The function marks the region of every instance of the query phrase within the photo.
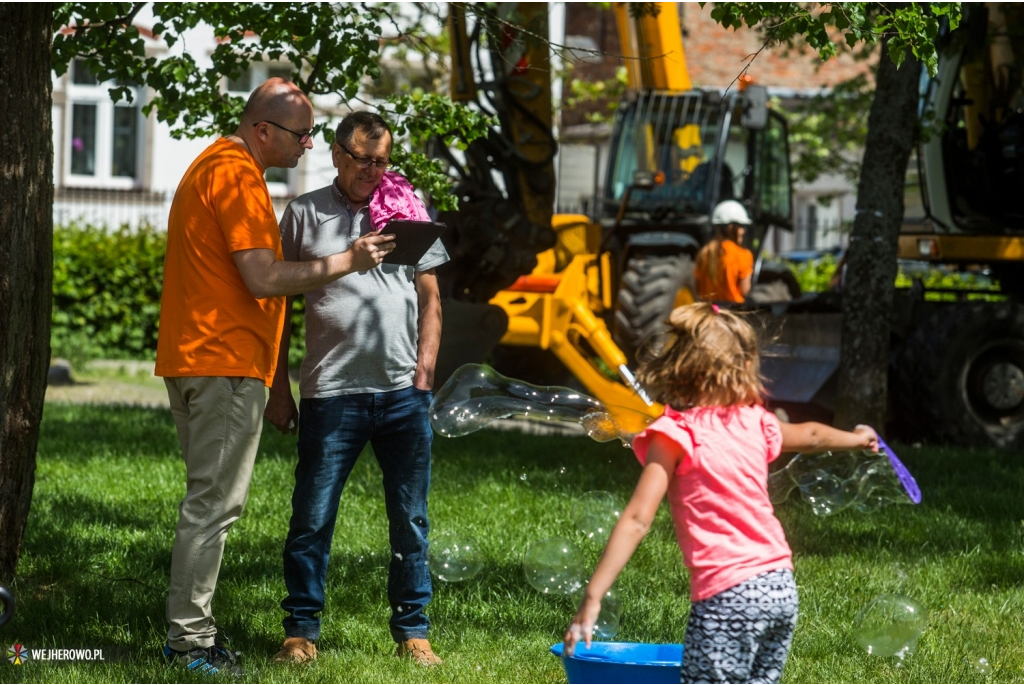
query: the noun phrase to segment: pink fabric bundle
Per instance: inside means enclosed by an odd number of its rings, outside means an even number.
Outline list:
[[[369,203],[369,212],[371,224],[375,230],[381,230],[392,219],[422,221],[431,221],[422,202],[415,194],[413,186],[402,176],[395,172],[385,172],[379,185],[371,196]]]

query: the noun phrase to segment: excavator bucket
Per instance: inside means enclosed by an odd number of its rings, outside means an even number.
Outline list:
[[[442,299],[443,328],[435,367],[434,390],[441,388],[455,370],[464,364],[485,362],[508,328],[508,316],[502,308],[495,305],[459,301],[452,299]]]
[[[761,373],[765,378],[769,397],[773,402],[812,403],[829,410],[833,408],[834,388],[831,382],[839,365],[841,328],[841,313],[792,313],[773,315],[767,313],[761,316],[766,343],[762,345]]]

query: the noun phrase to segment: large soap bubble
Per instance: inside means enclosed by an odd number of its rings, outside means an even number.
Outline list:
[[[590,491],[579,497],[573,506],[571,514],[574,524],[588,539],[602,542],[606,542],[621,514],[623,507],[621,500],[613,494],[605,491]]]
[[[554,537],[542,540],[531,546],[524,555],[523,568],[527,581],[534,589],[546,594],[571,594],[580,590],[583,585],[584,562],[582,553],[577,546],[567,539]]]
[[[784,501],[793,489],[798,488],[817,516],[830,515],[851,507],[863,512],[872,511],[886,504],[918,504],[921,500],[921,493],[913,477],[888,446],[880,440],[880,449],[877,454],[869,451],[845,452],[826,452],[818,454],[798,454],[782,469],[770,474],[768,484],[771,501],[777,503]]]
[[[447,437],[460,437],[476,431],[499,419],[517,417],[546,422],[554,421],[580,424],[589,436],[600,443],[617,439],[628,447],[633,437],[644,429],[654,418],[638,411],[620,407],[611,407],[590,396],[569,388],[554,386],[538,386],[506,377],[486,366],[468,364],[461,367],[451,376],[434,397],[429,410],[430,422],[436,432]]]
[[[449,533],[436,536],[430,540],[427,559],[428,568],[434,577],[441,581],[448,582],[460,582],[470,579],[479,573],[483,566],[483,558],[475,541],[468,537]]]
[[[594,627],[594,637],[607,640],[614,638],[619,630],[622,611],[622,599],[614,587],[607,591],[601,602],[601,609]]]
[[[900,594],[885,594],[876,597],[860,611],[854,622],[853,631],[856,641],[871,655],[903,659],[911,654],[916,648],[917,642],[927,623],[927,613],[921,605],[910,597]]]

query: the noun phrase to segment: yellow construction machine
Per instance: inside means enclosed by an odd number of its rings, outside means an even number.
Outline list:
[[[488,138],[472,143],[462,156],[442,149],[459,176],[460,211],[440,217],[449,225],[446,243],[453,260],[441,274],[444,300],[445,331],[438,371],[439,383],[461,363],[490,358],[504,374],[546,386],[574,382],[604,403],[659,415],[662,408],[647,398],[629,371],[643,343],[661,328],[673,306],[693,301],[693,259],[710,235],[709,214],[718,200],[736,199],[745,203],[756,223],[748,233],[749,247],[757,251],[769,226],[789,227],[791,199],[785,121],[768,109],[765,88],[755,87],[728,93],[692,90],[687,70],[677,7],[674,3],[613,3],[628,71],[629,92],[616,112],[604,198],[597,216],[553,215],[556,141],[552,137],[549,44],[531,37],[546,36],[547,6],[541,3],[507,3],[468,16],[462,4],[451,4],[449,26],[452,49],[452,96],[494,114],[500,123]]]
[[[986,275],[1001,286],[998,294],[926,288],[920,279],[909,289],[898,292],[894,314],[893,414],[916,426],[919,432],[964,444],[988,444],[1016,448],[1024,446],[1024,288],[1024,72],[1024,6],[1014,3],[965,4],[963,22],[955,32],[944,32],[939,40],[940,62],[936,77],[922,80],[921,107],[923,122],[934,130],[917,149],[918,166],[910,174],[920,178],[920,184],[908,184],[908,212],[899,242],[899,258]]]
[[[693,258],[709,236],[709,211],[723,198],[742,201],[755,221],[746,243],[757,255],[768,227],[788,228],[792,211],[786,122],[767,107],[763,87],[725,93],[690,89],[676,5],[669,3],[613,3],[631,88],[616,112],[602,204],[594,216],[552,215],[555,186],[548,43],[530,36],[546,36],[547,6],[535,2],[475,6],[470,28],[463,4],[451,8],[452,95],[495,115],[500,123],[487,139],[472,143],[461,157],[443,150],[459,176],[460,211],[441,218],[451,226],[447,243],[453,261],[443,275],[445,327],[438,377],[441,382],[459,363],[489,359],[506,375],[549,386],[574,382],[607,404],[659,414],[634,384],[630,370],[644,341],[658,331],[670,309],[691,299]],[[1024,444],[1024,203],[1024,4],[981,3],[966,6],[962,26],[939,37],[940,61],[937,77],[922,76],[921,122],[933,131],[919,147],[907,191],[907,216],[899,245],[901,259],[990,274],[1000,292],[972,293],[925,286],[922,279],[894,294],[890,379],[891,427],[911,436],[1013,448]],[[841,294],[801,295],[760,309],[780,335],[761,365],[775,404],[831,412],[839,359]],[[754,282],[766,280],[758,258]]]

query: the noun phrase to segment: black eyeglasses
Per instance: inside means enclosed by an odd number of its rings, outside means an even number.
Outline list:
[[[345,146],[339,142],[335,142],[343,151],[349,155],[360,169],[366,169],[373,165],[377,171],[390,169],[391,165],[391,160],[376,160],[370,157],[363,157],[357,156],[353,153]]]
[[[261,122],[257,122],[253,124],[254,127],[263,122],[271,124],[278,128],[297,136],[299,145],[303,145],[310,140],[312,134],[312,130],[304,132],[297,132],[280,125],[275,122],[268,120],[262,120]]]

